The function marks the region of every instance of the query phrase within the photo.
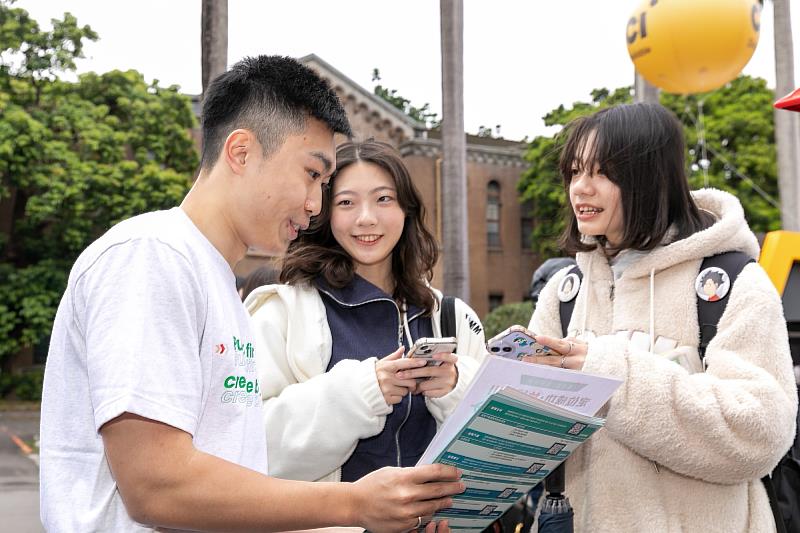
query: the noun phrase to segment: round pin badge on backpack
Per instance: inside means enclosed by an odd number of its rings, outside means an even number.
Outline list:
[[[718,267],[710,267],[701,271],[698,275],[695,281],[695,290],[698,297],[705,301],[713,302],[724,298],[728,293],[730,289],[730,278],[726,271]]]
[[[558,286],[557,294],[560,301],[565,303],[574,299],[579,292],[581,281],[579,276],[575,273],[570,273],[562,279]]]

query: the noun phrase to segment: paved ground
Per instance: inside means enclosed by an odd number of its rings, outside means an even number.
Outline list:
[[[43,531],[39,518],[39,485],[37,464],[20,449],[20,445],[11,436],[15,436],[23,441],[23,446],[32,443],[39,430],[39,411],[28,411],[2,410],[0,414],[0,495],[0,515],[2,521],[0,528],[4,531],[19,533],[39,533]]]

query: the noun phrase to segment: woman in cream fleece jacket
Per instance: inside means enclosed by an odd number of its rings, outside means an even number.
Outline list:
[[[291,246],[280,277],[286,284],[258,288],[244,301],[255,322],[257,341],[256,356],[266,424],[269,475],[295,480],[352,481],[382,466],[411,466],[417,461],[445,417],[454,409],[485,353],[483,329],[475,313],[459,299],[455,304],[457,354],[441,354],[442,365],[424,367],[424,360],[402,358],[404,352],[419,337],[441,337],[441,294],[427,284],[438,254],[436,243],[425,227],[423,205],[397,152],[387,144],[371,141],[359,144],[347,143],[337,149],[337,171],[324,198],[323,210],[310,229]]]
[[[758,263],[747,264],[730,289],[729,301],[701,365],[699,354],[696,279],[703,258],[734,250],[758,258],[758,243],[748,228],[741,205],[733,195],[717,190],[701,190],[690,195],[684,169],[684,146],[680,123],[666,110],[658,105],[637,104],[606,109],[572,125],[562,154],[561,170],[572,208],[563,242],[576,253],[578,265],[584,274],[566,337],[562,341],[559,302],[568,299],[565,268],[553,278],[542,292],[529,327],[559,353],[533,362],[619,377],[625,381],[603,410],[607,425],[566,461],[567,493],[575,510],[576,532],[772,532],[776,529],[761,477],[770,472],[790,446],[795,432],[796,392],[781,299]]]

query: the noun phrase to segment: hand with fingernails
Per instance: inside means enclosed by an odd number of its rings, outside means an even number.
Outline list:
[[[403,468],[387,467],[371,472],[352,484],[353,494],[357,501],[362,500],[364,505],[356,505],[361,511],[361,515],[355,523],[377,533],[407,531],[415,531],[425,523],[425,533],[450,533],[447,521],[432,522],[431,517],[441,509],[452,506],[452,496],[463,492],[467,488],[461,480],[461,471],[453,466],[441,464],[430,464],[420,466]]]
[[[424,528],[425,533],[450,533],[451,529],[449,527],[447,520],[437,522],[431,521],[431,516],[425,517],[421,517],[417,517],[417,526],[409,531],[415,532],[419,530],[423,523],[427,522],[425,529]]]
[[[438,365],[431,365],[399,371],[397,375],[398,379],[406,379],[410,378],[416,380],[416,389],[412,391],[415,394],[421,394],[426,397],[433,398],[439,398],[444,396],[453,390],[458,380],[458,374],[456,364],[458,357],[455,353],[437,353],[432,355],[434,360],[443,361]]]
[[[375,369],[379,387],[387,404],[392,405],[398,404],[410,392],[414,393],[417,387],[417,383],[413,376],[403,374],[414,369],[420,370],[426,363],[425,359],[403,358],[406,348],[400,347],[394,352],[376,362]]]
[[[548,347],[552,350],[545,355],[524,356],[523,361],[574,370],[581,370],[584,364],[586,355],[588,350],[588,345],[583,341],[570,337],[561,339],[544,335],[536,335],[535,340],[540,344]]]

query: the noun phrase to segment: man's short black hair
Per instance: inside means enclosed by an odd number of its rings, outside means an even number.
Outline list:
[[[333,132],[351,136],[351,128],[342,104],[328,83],[312,70],[290,57],[262,56],[244,58],[210,83],[204,97],[201,122],[203,139],[201,167],[209,170],[216,163],[225,140],[231,131],[241,128],[253,131],[267,156],[283,144],[288,135],[303,132],[308,116],[313,117],[328,125]]]

